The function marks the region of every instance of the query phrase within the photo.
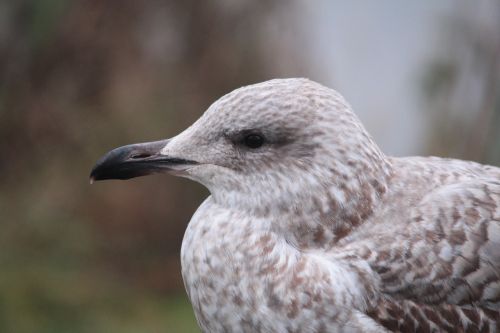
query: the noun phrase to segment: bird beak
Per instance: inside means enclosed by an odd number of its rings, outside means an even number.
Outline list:
[[[180,171],[190,166],[197,164],[197,162],[168,156],[161,154],[162,149],[167,145],[170,139],[159,141],[127,145],[112,150],[99,159],[90,174],[90,182],[109,179],[128,179],[160,172],[169,171]]]

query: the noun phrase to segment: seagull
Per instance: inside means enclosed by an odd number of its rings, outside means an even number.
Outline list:
[[[186,229],[181,250],[182,277],[198,323],[203,332],[468,332],[494,332],[500,329],[500,168],[462,160],[432,157],[389,157],[380,150],[343,97],[337,92],[307,79],[291,78],[272,80],[239,88],[220,98],[191,126],[171,139],[123,146],[106,153],[91,171],[90,180],[125,179],[163,172],[195,180],[209,189],[210,195],[196,211]]]

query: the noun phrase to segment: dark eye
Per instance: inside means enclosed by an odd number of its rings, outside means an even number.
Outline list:
[[[255,149],[261,147],[264,143],[264,139],[261,135],[257,134],[248,134],[250,135],[246,135],[243,140],[244,145],[250,148]]]

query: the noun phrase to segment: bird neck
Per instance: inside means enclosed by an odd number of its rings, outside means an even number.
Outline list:
[[[211,192],[215,201],[220,205],[241,211],[250,216],[271,221],[270,225],[275,232],[284,236],[288,242],[299,248],[322,248],[331,247],[367,220],[379,204],[388,189],[393,167],[382,157],[379,163],[371,163],[369,168],[366,164],[351,164],[348,168],[339,166],[327,168],[321,166],[311,169],[304,175],[304,169],[298,168],[296,174],[291,173],[285,182],[281,177],[279,183],[275,183],[277,178],[261,175],[252,182],[247,182],[255,186],[244,187],[240,185],[237,189]],[[254,190],[260,181],[268,185],[256,194]]]
[[[291,244],[301,249],[320,248],[327,248],[332,247],[362,224],[366,222],[377,208],[388,189],[391,171],[390,173],[389,168],[369,175],[360,173],[355,177],[348,180],[338,180],[331,186],[317,188],[308,199],[304,201],[300,209],[295,209],[291,205],[287,213],[281,218],[279,223],[273,223],[272,226],[277,226]]]

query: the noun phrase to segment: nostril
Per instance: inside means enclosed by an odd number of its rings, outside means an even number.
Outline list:
[[[152,156],[152,154],[146,153],[137,153],[130,155],[129,159],[142,159]]]

